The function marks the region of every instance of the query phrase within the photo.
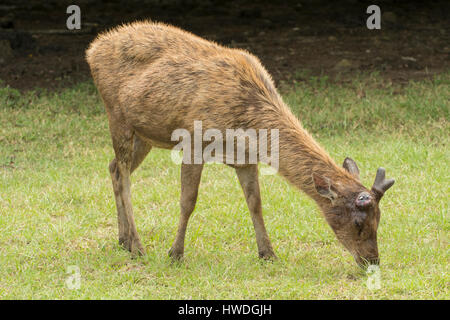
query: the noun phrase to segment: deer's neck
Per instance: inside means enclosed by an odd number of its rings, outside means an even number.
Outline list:
[[[329,202],[318,194],[314,186],[311,174],[315,173],[328,178],[338,185],[347,185],[355,182],[353,177],[344,169],[336,164],[328,154],[312,137],[301,125],[299,121],[290,112],[281,118],[279,125],[279,173],[287,179],[292,184],[303,191],[316,201],[321,208]]]

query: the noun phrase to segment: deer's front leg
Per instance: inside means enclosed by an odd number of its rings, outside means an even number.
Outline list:
[[[201,175],[203,167],[203,164],[185,164],[183,163],[181,167],[181,187],[180,206],[181,212],[178,229],[175,240],[169,252],[170,256],[175,259],[182,259],[184,252],[184,241],[189,218],[195,207]]]
[[[259,184],[258,179],[258,168],[256,163],[251,165],[243,166],[242,167],[236,166],[235,169],[240,183],[246,198],[247,205],[250,211],[256,235],[259,257],[266,259],[277,258],[274,252],[268,235],[264,223],[263,219]]]

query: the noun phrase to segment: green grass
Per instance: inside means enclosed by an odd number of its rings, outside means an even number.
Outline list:
[[[372,184],[377,167],[386,166],[388,176],[396,178],[396,183],[381,202],[382,217],[379,232],[379,246],[381,261],[381,289],[369,290],[366,284],[367,276],[355,264],[351,256],[340,246],[312,200],[293,188],[279,176],[261,176],[263,207],[267,229],[279,259],[273,263],[258,260],[253,228],[243,195],[233,170],[223,165],[206,165],[202,179],[197,206],[189,225],[186,240],[185,261],[173,264],[166,254],[175,236],[179,213],[178,201],[180,168],[171,162],[169,151],[154,149],[132,177],[135,218],[147,255],[134,259],[118,245],[117,221],[108,164],[113,157],[106,116],[93,84],[85,83],[58,93],[49,93],[39,90],[22,94],[3,85],[0,92],[0,299],[141,299],[378,299],[449,299],[448,251],[449,221],[449,140],[450,74],[446,73],[431,80],[410,83],[402,87],[387,83],[376,76],[358,77],[352,83],[335,84],[322,77],[283,88],[284,98],[307,127],[339,164],[349,155],[359,163],[365,185]],[[81,288],[71,290],[66,285],[68,266],[77,266],[81,272]]]

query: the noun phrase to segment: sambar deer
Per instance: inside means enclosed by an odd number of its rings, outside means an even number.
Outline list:
[[[144,253],[134,222],[130,189],[130,175],[141,163],[153,146],[170,149],[176,144],[171,139],[171,133],[178,128],[184,128],[192,132],[194,121],[201,121],[204,129],[214,128],[224,132],[227,128],[258,129],[270,129],[275,128],[279,130],[279,173],[291,183],[315,200],[338,239],[349,251],[359,265],[375,264],[379,262],[377,243],[377,230],[380,217],[379,202],[384,194],[393,184],[394,180],[385,180],[385,169],[379,168],[372,188],[368,190],[360,183],[358,167],[352,159],[346,158],[342,167],[338,166],[304,128],[283,101],[276,89],[271,77],[256,57],[245,51],[224,47],[172,26],[148,21],[123,25],[100,35],[92,42],[86,54],[93,78],[106,108],[115,156],[109,166],[118,214],[119,243],[133,253]],[[231,165],[235,169],[246,199],[255,230],[259,257],[268,259],[275,257],[263,220],[258,177],[258,164]],[[195,207],[203,164],[192,164],[182,163],[181,168],[181,215],[175,240],[169,252],[174,259],[183,257],[185,236],[188,220]]]

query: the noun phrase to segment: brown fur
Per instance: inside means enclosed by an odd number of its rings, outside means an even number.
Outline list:
[[[131,205],[129,175],[140,164],[152,147],[172,148],[175,143],[170,139],[173,131],[178,128],[185,128],[192,132],[194,120],[202,120],[203,130],[214,128],[223,132],[227,129],[280,129],[280,174],[315,200],[338,237],[356,258],[377,258],[375,214],[371,214],[368,237],[375,238],[375,247],[363,249],[360,239],[347,229],[351,219],[338,218],[336,206],[343,205],[362,191],[368,191],[361,184],[358,178],[336,164],[305,130],[280,97],[270,76],[256,57],[243,50],[226,48],[169,25],[150,22],[137,22],[118,27],[97,37],[91,44],[86,54],[94,80],[106,107],[116,157],[110,166],[119,219],[119,239],[130,251],[142,253],[143,249],[135,228]],[[263,222],[256,165],[243,165],[235,167],[247,201],[255,228],[260,257],[269,258],[275,256]],[[179,258],[183,255],[185,234],[188,220],[195,206],[202,165],[188,165],[182,164],[181,219],[176,239],[170,251],[171,256]],[[326,181],[331,181],[330,188],[339,196],[333,199],[320,190],[327,190]]]

